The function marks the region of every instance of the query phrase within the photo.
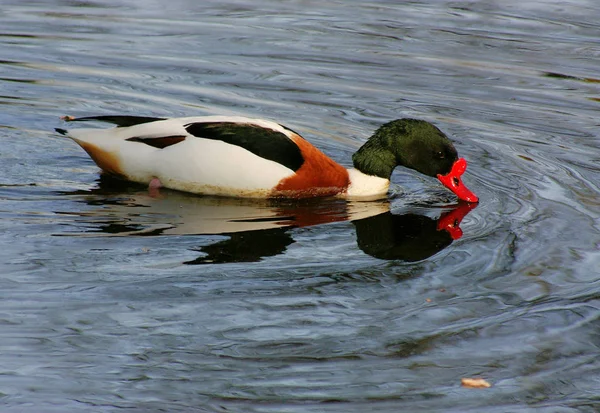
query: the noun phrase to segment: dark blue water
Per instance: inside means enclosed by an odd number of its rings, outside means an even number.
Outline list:
[[[600,408],[600,324],[600,73],[600,6],[592,1],[417,2],[203,1],[64,1],[24,2],[8,0],[0,8],[0,364],[0,403],[4,412],[136,411],[201,412],[597,412]],[[417,117],[433,122],[454,140],[460,154],[470,162],[464,180],[482,200],[475,209],[461,209],[436,181],[404,170],[395,171],[389,200],[369,203],[322,200],[301,203],[229,200],[165,191],[153,198],[144,187],[101,178],[97,167],[77,145],[53,132],[62,115],[86,116],[117,113],[152,116],[237,115],[263,117],[289,125],[343,165],[379,124],[401,117]],[[463,377],[482,377],[493,385],[488,389],[461,388]]]

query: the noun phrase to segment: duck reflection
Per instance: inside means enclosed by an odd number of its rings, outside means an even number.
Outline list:
[[[84,227],[83,234],[114,236],[221,235],[228,238],[193,249],[202,255],[184,264],[193,265],[238,262],[253,262],[283,253],[294,241],[291,229],[345,221],[351,221],[355,229],[358,247],[371,256],[386,260],[420,261],[434,255],[462,236],[461,221],[477,204],[461,203],[450,208],[415,208],[394,213],[390,209],[390,201],[355,202],[338,199],[316,199],[302,201],[276,200],[253,200],[198,196],[172,191],[162,191],[158,196],[137,185],[103,177],[98,187],[90,191],[79,191],[71,193],[95,208],[65,214],[78,216],[76,227]],[[440,215],[434,218],[429,215]]]

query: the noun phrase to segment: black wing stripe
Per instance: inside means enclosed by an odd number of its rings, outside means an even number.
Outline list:
[[[165,120],[165,118],[148,117],[134,116],[129,116],[110,115],[106,116],[93,116],[76,118],[68,117],[68,116],[63,118],[64,120],[69,122],[86,121],[98,121],[110,123],[117,125],[119,127],[127,127],[156,121]]]
[[[127,141],[144,143],[155,148],[162,149],[181,142],[185,140],[187,136],[177,135],[172,136],[156,137],[134,137],[126,139]]]
[[[186,130],[192,135],[200,138],[218,140],[231,144],[239,146],[261,157],[278,163],[294,171],[298,170],[305,161],[297,145],[287,136],[283,133],[251,124],[244,124],[229,122],[200,122],[185,125]]]

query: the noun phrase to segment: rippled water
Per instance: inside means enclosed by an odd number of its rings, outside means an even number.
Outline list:
[[[600,410],[599,314],[600,298],[600,45],[600,4],[594,1],[417,1],[413,2],[301,1],[63,1],[27,2],[4,0],[0,12],[0,217],[0,402],[6,412],[126,411],[237,412],[482,412],[595,412]],[[383,122],[406,116],[428,119],[450,135],[469,164],[465,181],[482,199],[476,209],[463,209],[433,180],[400,170],[394,173],[394,188],[387,202],[363,203],[327,200],[298,203],[236,201],[165,191],[156,199],[143,187],[104,179],[82,149],[52,132],[64,114],[82,116],[118,113],[155,116],[224,114],[266,117],[292,127],[345,166],[354,150]],[[466,389],[459,384],[462,377],[482,377],[493,385],[488,389]]]

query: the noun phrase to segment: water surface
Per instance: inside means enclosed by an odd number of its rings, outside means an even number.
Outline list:
[[[72,1],[22,2],[7,0],[0,11],[0,216],[0,398],[5,412],[123,411],[272,412],[424,411],[433,412],[594,412],[599,410],[600,219],[599,54],[600,5],[592,1],[436,1],[432,2],[194,1]],[[349,166],[351,155],[379,124],[401,117],[418,117],[435,123],[455,141],[459,153],[470,162],[464,181],[482,200],[475,209],[463,210],[435,180],[398,169],[389,200],[364,204],[329,199],[299,203],[236,201],[165,191],[156,199],[143,187],[102,178],[94,164],[77,145],[53,133],[61,115],[87,116],[118,113],[149,116],[240,115],[274,119],[297,131],[339,162]],[[494,385],[488,389],[462,389],[462,377],[483,377]],[[459,215],[461,236],[452,237],[444,222]]]

